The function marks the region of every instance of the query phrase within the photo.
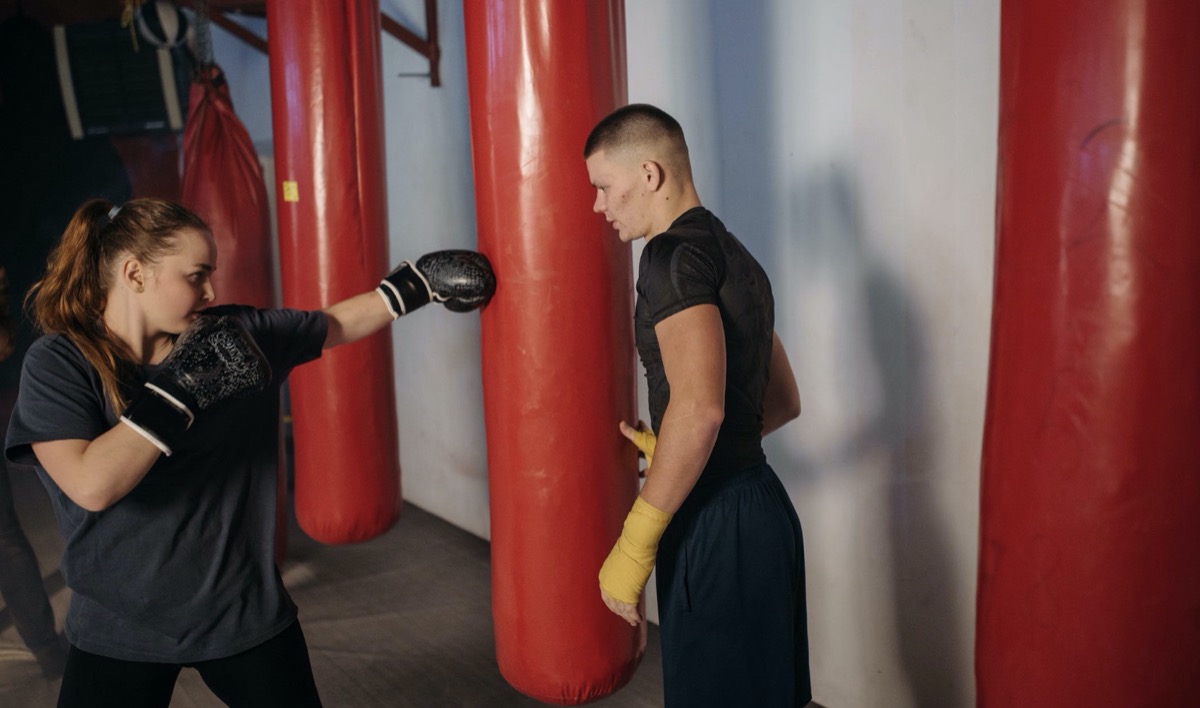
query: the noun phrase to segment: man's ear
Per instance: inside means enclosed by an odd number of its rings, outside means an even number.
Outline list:
[[[662,187],[665,181],[665,173],[661,164],[656,161],[648,160],[641,163],[641,178],[648,191],[656,191]]]
[[[145,285],[145,270],[140,261],[131,257],[124,260],[121,265],[120,278],[121,282],[132,291],[140,293],[144,291]]]

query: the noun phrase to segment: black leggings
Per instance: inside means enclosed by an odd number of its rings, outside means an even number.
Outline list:
[[[291,708],[320,708],[321,704],[315,684],[306,644],[298,621],[280,634],[258,646],[233,656],[185,665],[118,660],[86,652],[71,646],[57,704],[59,708],[168,708],[177,678],[184,665],[194,667],[212,692],[231,708],[269,708],[275,706]]]

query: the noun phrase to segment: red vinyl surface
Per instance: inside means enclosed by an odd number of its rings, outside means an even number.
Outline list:
[[[267,4],[272,107],[283,300],[285,307],[317,309],[374,288],[388,270],[385,165],[380,57],[380,19],[378,3],[371,0],[269,0]],[[400,503],[398,446],[390,329],[364,340],[327,351],[318,361],[297,368],[290,377],[295,461],[295,506],[298,523],[309,536],[324,543],[347,543],[371,539],[386,530],[396,519]]]
[[[182,190],[181,203],[198,213],[211,226],[218,249],[218,267],[212,277],[217,304],[234,303],[264,308],[273,306],[274,300],[268,197],[256,151],[248,133],[234,111],[227,85],[219,79],[220,69],[212,65],[207,75],[192,83],[184,137]]]
[[[1006,0],[1002,3],[997,240],[990,372],[983,455],[976,664],[978,706],[1196,706],[1200,689],[1200,253],[1200,3],[1153,0]]]
[[[465,0],[464,13],[479,246],[495,267],[499,289],[482,316],[483,381],[488,452],[492,556],[492,599],[497,657],[502,676],[520,692],[546,702],[572,705],[608,695],[626,683],[645,652],[645,627],[633,628],[608,611],[600,599],[597,574],[637,493],[636,450],[619,435],[616,422],[636,418],[635,362],[632,335],[632,267],[630,250],[592,209],[593,195],[582,155],[584,140],[596,121],[625,101],[624,12],[622,0],[497,0],[485,3]]]

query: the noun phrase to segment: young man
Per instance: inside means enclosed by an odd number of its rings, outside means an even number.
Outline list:
[[[647,452],[647,442],[654,444],[645,483],[599,576],[602,599],[614,613],[635,625],[642,620],[638,600],[656,562],[666,706],[802,706],[810,702],[803,554],[800,524],[786,491],[766,461],[760,438],[800,414],[800,402],[795,380],[774,326],[774,303],[769,280],[758,262],[701,202],[694,187],[686,143],[679,123],[659,108],[637,103],[618,109],[595,125],[583,150],[590,179],[598,194],[593,210],[604,215],[625,242],[646,238],[638,274],[635,322],[636,345],[647,374],[653,434],[619,426]]]

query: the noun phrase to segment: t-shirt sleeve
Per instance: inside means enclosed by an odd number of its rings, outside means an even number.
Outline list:
[[[60,335],[40,338],[25,354],[17,399],[10,420],[5,446],[6,458],[13,462],[31,465],[38,463],[31,449],[31,443],[70,439],[92,440],[107,431],[112,425],[106,420],[102,389],[98,377],[82,357]]]
[[[721,275],[718,266],[709,253],[685,239],[665,232],[646,246],[647,258],[643,266],[646,271],[642,281],[652,321],[655,325],[670,316],[690,307],[702,304],[717,304]]]
[[[239,308],[236,313],[247,326],[259,347],[267,357],[277,377],[286,376],[294,367],[320,357],[327,334],[328,320],[324,312],[292,309],[278,309],[260,310],[252,308]]]

